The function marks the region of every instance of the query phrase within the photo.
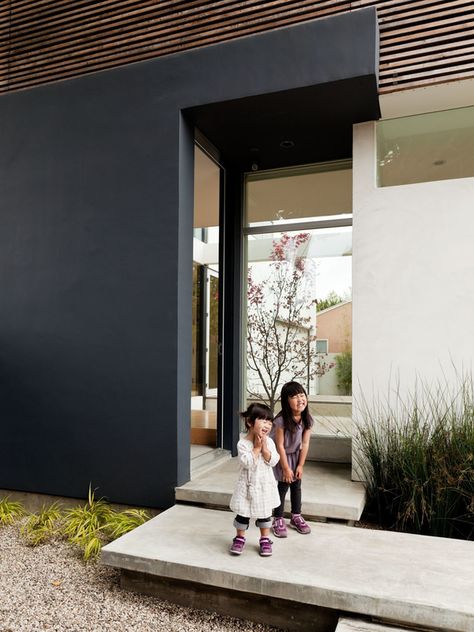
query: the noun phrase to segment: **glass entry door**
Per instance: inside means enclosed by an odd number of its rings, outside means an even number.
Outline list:
[[[317,424],[321,422],[326,430],[336,433],[346,429],[351,416],[352,360],[352,166],[349,160],[248,174],[246,178],[246,221],[244,229],[247,263],[245,273],[247,281],[243,319],[245,344],[242,363],[246,370],[244,394],[246,398],[245,405],[253,401],[264,401],[277,413],[280,408],[279,397],[283,383],[293,380],[300,382],[308,393],[310,408]]]
[[[207,452],[217,447],[219,415],[219,350],[220,334],[219,311],[219,247],[220,229],[219,225],[220,185],[220,166],[210,158],[206,152],[196,145],[195,150],[194,229],[193,250],[193,316],[192,320],[193,350],[191,405],[191,460],[198,458]]]

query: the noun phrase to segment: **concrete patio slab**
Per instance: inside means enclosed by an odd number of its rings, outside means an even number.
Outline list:
[[[365,503],[365,491],[362,483],[351,481],[351,472],[350,465],[312,462],[307,462],[304,469],[303,486],[303,511],[304,515],[314,519],[327,518],[351,521],[360,519]],[[176,489],[176,501],[204,504],[210,506],[228,507],[237,476],[238,466],[237,458],[232,458],[213,469],[193,478],[193,480]],[[290,505],[287,501],[286,511],[290,512]]]
[[[231,513],[183,505],[176,505],[137,529],[104,547],[101,558],[104,564],[135,572],[219,588],[317,606],[349,614],[380,618],[399,624],[459,632],[472,632],[474,628],[474,548],[471,542],[356,528],[330,523],[312,523],[312,534],[303,536],[291,531],[287,540],[275,540],[273,558],[260,558],[257,552],[258,532],[254,526],[249,530],[246,551],[239,557],[229,556],[228,549],[233,534]]]

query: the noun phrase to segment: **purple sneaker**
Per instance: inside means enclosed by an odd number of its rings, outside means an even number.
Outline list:
[[[259,541],[260,551],[260,556],[266,557],[272,555],[272,541],[267,537],[261,537]]]
[[[242,553],[245,546],[246,540],[244,537],[240,536],[236,536],[233,540],[232,544],[230,548],[230,553],[235,555],[239,555]]]
[[[311,533],[311,529],[304,519],[301,514],[292,514],[290,522],[290,526],[297,530],[300,534],[307,534]]]
[[[287,529],[285,521],[283,517],[276,517],[273,521],[272,527],[272,531],[275,536],[279,538],[287,538]]]

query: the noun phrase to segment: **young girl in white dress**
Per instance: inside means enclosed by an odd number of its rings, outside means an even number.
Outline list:
[[[248,528],[251,516],[256,518],[256,526],[260,528],[259,552],[261,556],[272,556],[272,542],[269,537],[270,531],[272,510],[280,504],[280,498],[273,470],[280,458],[273,441],[269,436],[272,426],[272,412],[266,405],[254,403],[242,414],[248,434],[238,442],[239,475],[230,504],[231,510],[237,514],[233,522],[236,532],[230,550],[231,554],[240,555],[243,551],[246,542],[245,533]]]

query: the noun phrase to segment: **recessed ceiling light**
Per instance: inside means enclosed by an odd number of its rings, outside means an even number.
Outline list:
[[[295,146],[295,142],[292,140],[286,139],[288,140],[282,140],[280,143],[280,147],[284,149],[289,149],[294,147]]]

